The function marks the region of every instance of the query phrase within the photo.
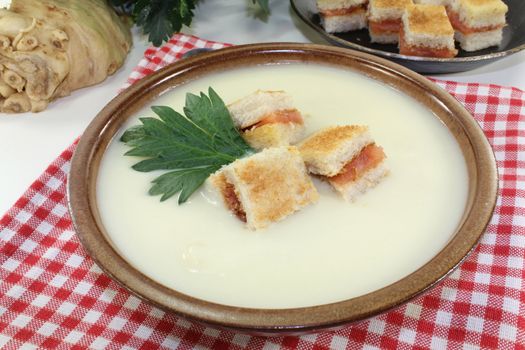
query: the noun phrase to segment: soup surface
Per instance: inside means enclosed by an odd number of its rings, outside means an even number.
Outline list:
[[[198,93],[213,87],[227,104],[258,89],[287,91],[293,96],[296,106],[304,115],[308,134],[325,126],[348,124],[367,124],[376,142],[384,148],[391,173],[380,184],[353,203],[346,203],[327,184],[314,180],[320,194],[320,201],[261,231],[251,232],[224,208],[221,201],[205,186],[180,207],[175,197],[165,202],[147,194],[151,182],[159,173],[140,173],[129,168],[139,159],[122,155],[129,149],[118,140],[125,128],[138,123],[139,116],[155,116],[149,108],[131,118],[110,144],[103,158],[98,177],[97,198],[103,222],[113,246],[135,267],[158,282],[191,296],[227,305],[263,308],[288,308],[325,304],[359,296],[389,285],[419,268],[440,251],[452,236],[460,220],[466,203],[468,182],[466,167],[459,146],[444,125],[430,112],[414,100],[387,86],[351,71],[322,65],[292,64],[239,69],[207,76],[177,88],[159,98],[154,104],[171,106],[181,112],[187,92]]]

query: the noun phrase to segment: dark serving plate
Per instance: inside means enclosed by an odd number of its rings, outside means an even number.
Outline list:
[[[385,44],[371,43],[367,29],[360,30],[343,33],[327,33],[320,24],[320,19],[318,14],[312,12],[310,0],[291,0],[292,7],[302,20],[328,40],[335,45],[354,49],[386,58],[400,64],[417,72],[433,74],[440,73],[450,73],[470,70],[484,65],[525,49],[525,0],[502,0],[508,5],[507,24],[503,31],[503,39],[500,46],[471,52],[467,52],[460,49],[458,55],[453,58],[432,58],[402,55],[398,53],[397,44]]]

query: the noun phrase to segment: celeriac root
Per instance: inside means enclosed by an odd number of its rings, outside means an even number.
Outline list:
[[[2,109],[3,112],[12,113],[18,113],[27,112],[31,110],[31,103],[29,99],[25,93],[15,93],[7,98],[4,102]]]
[[[6,50],[9,48],[10,48],[11,43],[10,38],[4,35],[0,35],[0,49],[2,50]]]
[[[31,112],[35,112],[33,113],[39,112],[45,109],[48,105],[48,101],[44,100],[39,101],[33,100],[31,100]]]
[[[131,46],[131,37],[129,29],[115,14],[105,0],[12,0],[9,10],[0,9],[0,108],[2,112],[17,113],[30,111],[37,112],[46,108],[49,102],[57,98],[68,95],[74,90],[101,82],[121,66]]]
[[[26,35],[21,38],[18,42],[16,46],[16,49],[20,51],[30,51],[37,47],[38,43],[38,41],[34,36],[30,35]]]
[[[5,69],[2,74],[2,75],[4,82],[19,92],[21,92],[25,86],[26,82],[26,80],[16,73],[15,72],[8,69]]]
[[[70,39],[69,38],[65,32],[61,30],[57,29],[52,32],[51,36],[52,40],[52,44],[57,48],[61,48],[60,49],[64,47],[64,42],[68,41]]]
[[[7,98],[16,92],[17,91],[10,86],[8,85],[3,81],[0,81],[0,94],[3,98]]]

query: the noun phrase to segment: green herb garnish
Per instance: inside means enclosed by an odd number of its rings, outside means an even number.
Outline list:
[[[198,189],[209,176],[223,166],[232,162],[237,159],[255,152],[243,139],[234,125],[230,114],[224,102],[210,86],[208,96],[201,92],[199,96],[188,93],[185,100],[184,116],[167,106],[153,106],[152,109],[160,118],[145,117],[140,119],[142,124],[129,128],[122,136],[120,140],[133,148],[124,154],[130,156],[144,157],[145,159],[133,165],[133,169],[142,172],[147,172],[155,170],[172,170],[152,180],[153,185],[149,191],[149,195],[162,195],[161,202],[180,192],[178,203],[184,203],[194,191]]]
[[[131,15],[138,26],[141,27],[144,33],[149,35],[148,39],[156,46],[160,46],[162,42],[167,40],[175,33],[180,31],[183,25],[190,26],[193,18],[197,0],[108,0],[118,13],[123,14]],[[253,4],[257,3],[264,13],[269,14],[269,0],[252,0]]]

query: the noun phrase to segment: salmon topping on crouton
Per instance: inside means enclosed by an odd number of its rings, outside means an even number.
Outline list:
[[[349,15],[355,12],[363,11],[367,11],[364,5],[357,5],[359,6],[354,6],[346,8],[333,9],[329,10],[322,10],[320,11],[323,16],[344,16]]]
[[[303,124],[303,119],[300,112],[296,109],[288,109],[284,110],[280,110],[274,111],[268,114],[262,119],[258,122],[241,130],[244,131],[248,130],[268,124],[277,123],[281,123],[285,124],[288,123]]]
[[[399,31],[401,24],[401,19],[390,19],[388,20],[377,21],[369,20],[369,23],[368,21],[370,31],[374,33],[396,33]]]
[[[490,31],[504,27],[504,24],[492,25],[477,28],[473,28],[468,26],[462,22],[458,13],[454,11],[447,10],[448,17],[454,29],[464,34],[480,33],[481,32]]]
[[[236,193],[234,187],[231,183],[227,182],[223,186],[222,190],[221,188],[224,201],[227,207],[237,218],[246,223],[247,219],[246,218],[246,214]]]
[[[340,173],[334,176],[329,178],[332,183],[340,184],[340,185],[355,181],[361,177],[365,173],[371,169],[373,169],[384,160],[386,156],[382,148],[373,143],[363,148],[360,153],[344,166]]]
[[[448,58],[456,57],[457,51],[453,50],[446,47],[442,47],[438,48],[434,47],[427,47],[410,45],[405,41],[404,36],[404,31],[401,25],[400,31],[399,42],[399,46],[400,54],[404,55],[417,56],[427,57]]]

